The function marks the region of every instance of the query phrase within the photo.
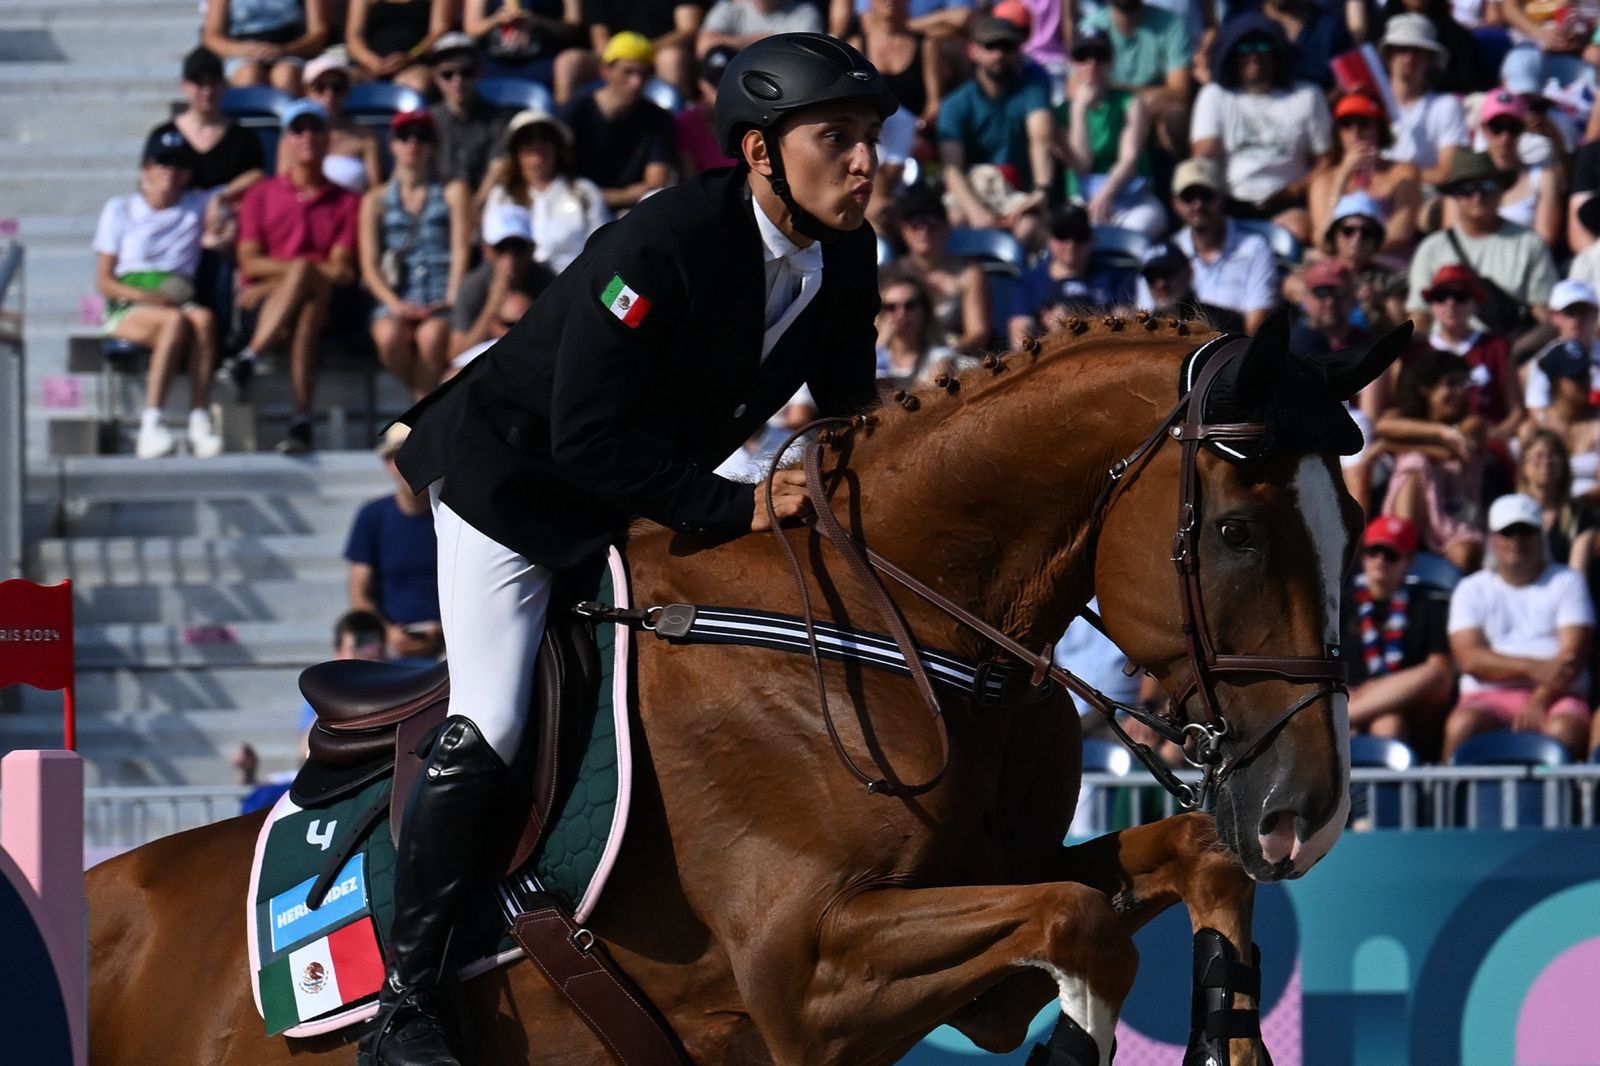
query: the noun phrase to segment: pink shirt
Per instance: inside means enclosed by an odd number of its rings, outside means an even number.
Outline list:
[[[678,145],[701,171],[735,165],[737,161],[726,155],[718,144],[709,117],[703,109],[698,106],[687,108],[675,116]]]
[[[263,254],[272,259],[325,261],[335,246],[355,250],[360,197],[337,185],[325,182],[316,192],[305,193],[292,183],[285,173],[258,182],[246,194],[238,208],[239,240],[258,242]]]

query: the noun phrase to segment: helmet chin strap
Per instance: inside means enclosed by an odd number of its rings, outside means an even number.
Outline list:
[[[801,206],[795,199],[786,178],[785,171],[776,137],[770,137],[764,130],[761,135],[767,140],[769,161],[772,173],[767,176],[768,183],[788,211],[794,228],[802,234],[818,242],[827,243],[840,239],[849,231],[829,226]]]

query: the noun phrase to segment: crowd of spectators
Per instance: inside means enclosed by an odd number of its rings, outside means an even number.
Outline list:
[[[1426,757],[1445,756],[1471,732],[1502,727],[1548,732],[1581,757],[1600,739],[1589,730],[1592,599],[1600,573],[1600,341],[1596,337],[1600,244],[1600,109],[1593,107],[1600,47],[1597,0],[1385,0],[1107,0],[647,0],[207,0],[198,48],[182,64],[183,112],[149,134],[135,191],[107,203],[95,239],[108,333],[151,349],[151,372],[137,449],[147,459],[182,448],[160,411],[175,373],[191,376],[188,450],[201,456],[222,448],[206,404],[213,373],[242,395],[260,371],[287,369],[294,410],[281,448],[302,453],[315,447],[317,366],[333,332],[352,336],[415,396],[423,395],[506,331],[604,223],[681,178],[727,162],[710,131],[719,77],[736,51],[767,33],[818,29],[852,41],[879,65],[905,106],[885,124],[872,218],[881,242],[878,374],[890,390],[1023,340],[1084,309],[1130,307],[1202,315],[1223,328],[1252,331],[1278,306],[1295,308],[1294,348],[1310,357],[1355,346],[1409,318],[1417,326],[1412,351],[1351,404],[1368,446],[1345,462],[1345,483],[1373,520],[1352,589],[1349,640],[1363,649],[1352,713],[1357,729],[1411,739]],[[223,113],[224,88],[268,84],[288,95],[270,153]],[[393,80],[428,101],[378,122],[343,107],[355,85]],[[549,108],[502,108],[478,90],[487,77],[543,86]],[[795,425],[806,411],[803,395],[781,417]],[[758,439],[727,468],[750,467]]]

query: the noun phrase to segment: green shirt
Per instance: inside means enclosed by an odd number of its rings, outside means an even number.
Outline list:
[[[1103,176],[1108,174],[1117,162],[1121,139],[1134,98],[1132,93],[1121,90],[1110,90],[1086,111],[1087,131],[1092,164],[1091,174]],[[1065,179],[1068,198],[1087,199],[1093,192],[1083,189],[1077,173],[1068,168]],[[1072,105],[1070,100],[1056,107],[1056,114],[1063,130],[1070,133]],[[1149,170],[1148,155],[1141,152],[1135,175],[1148,176]]]
[[[1106,33],[1113,45],[1112,84],[1126,87],[1145,87],[1163,84],[1170,71],[1188,66],[1191,60],[1187,27],[1184,20],[1171,12],[1147,4],[1142,8],[1139,24],[1130,35],[1124,36],[1115,28],[1110,7],[1103,7],[1084,20],[1086,28]]]

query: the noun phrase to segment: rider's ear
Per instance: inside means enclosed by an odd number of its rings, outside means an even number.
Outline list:
[[[1247,406],[1263,400],[1282,371],[1289,354],[1289,340],[1291,313],[1287,304],[1281,306],[1268,316],[1259,329],[1251,338],[1237,374],[1235,388],[1238,399]]]
[[[1318,361],[1324,368],[1330,394],[1341,401],[1348,401],[1383,373],[1409,344],[1413,330],[1413,323],[1408,320],[1363,347],[1358,347],[1320,357]]]
[[[740,144],[745,161],[754,172],[770,177],[772,170],[765,132],[751,128],[743,134]]]

